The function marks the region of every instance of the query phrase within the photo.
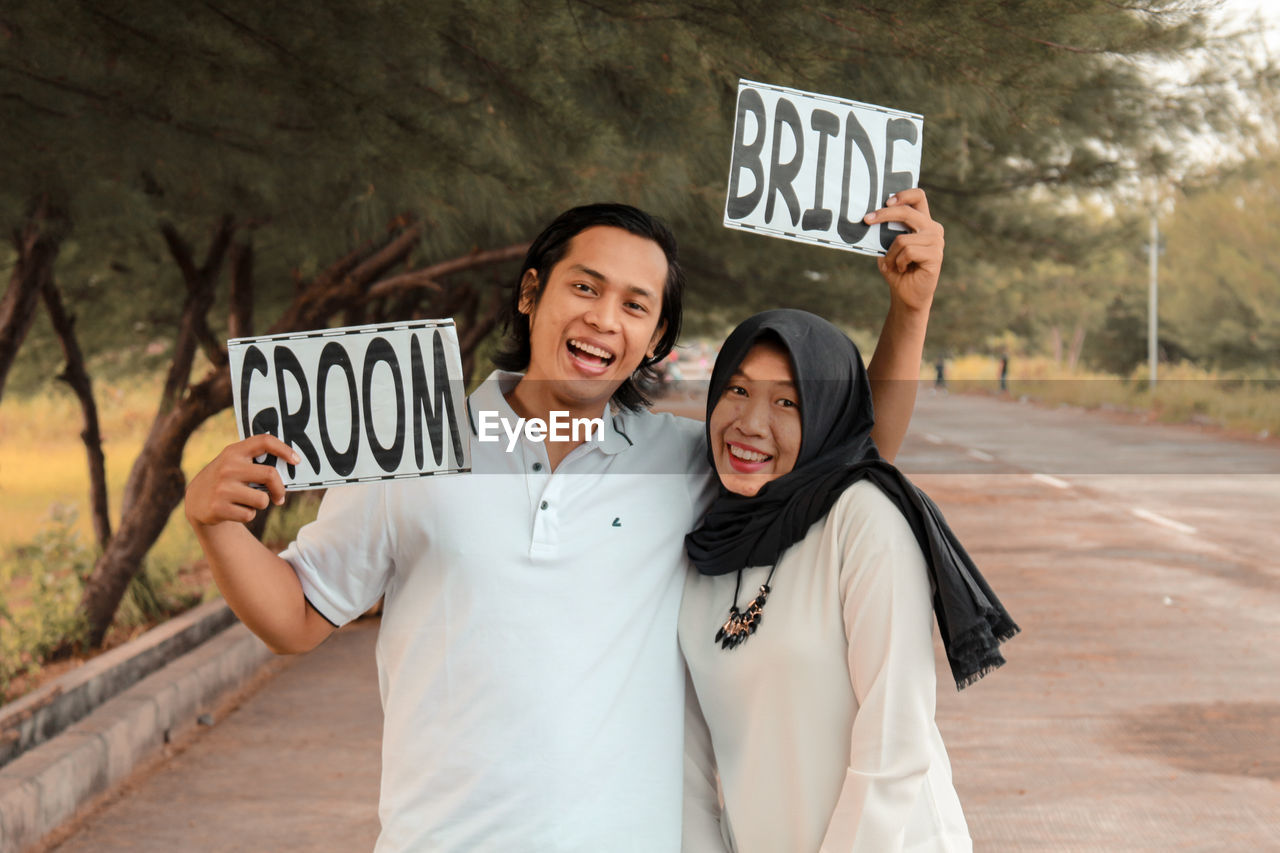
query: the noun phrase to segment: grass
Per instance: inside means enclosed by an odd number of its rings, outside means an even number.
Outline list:
[[[88,507],[88,484],[80,405],[62,386],[51,386],[45,394],[29,397],[6,396],[0,406],[0,702],[9,701],[37,684],[42,672],[60,671],[62,663],[49,668],[49,652],[82,630],[76,610],[84,579],[97,554]],[[116,646],[148,627],[216,595],[196,541],[179,508],[175,510],[121,604],[105,647]],[[113,525],[118,524],[119,504],[125,481],[150,427],[160,387],[158,380],[119,385],[96,384]],[[237,436],[232,412],[227,411],[205,424],[187,444],[182,467],[189,478]],[[302,524],[315,517],[316,500],[296,495],[269,519],[266,541],[287,542]]]
[[[1155,390],[1149,389],[1145,364],[1126,378],[1080,369],[1071,371],[1045,357],[1019,357],[1010,364],[1009,392],[1041,403],[1148,414],[1152,419],[1166,423],[1196,423],[1246,432],[1262,438],[1280,435],[1280,378],[1260,372],[1222,373],[1187,365],[1160,365]],[[947,383],[955,390],[998,392],[998,361],[989,357],[965,356],[947,362]],[[930,364],[921,377],[932,381],[934,372]]]

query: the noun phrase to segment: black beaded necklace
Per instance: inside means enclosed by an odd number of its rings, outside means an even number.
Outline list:
[[[770,585],[777,563],[771,569],[765,583],[760,586],[758,594],[754,597],[744,610],[740,611],[737,605],[742,579],[742,570],[738,569],[733,601],[729,617],[716,633],[714,642],[719,643],[723,649],[730,650],[744,643],[758,628],[762,619],[762,610],[771,591]]]

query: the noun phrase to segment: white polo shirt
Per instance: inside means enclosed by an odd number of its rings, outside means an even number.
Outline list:
[[[679,851],[680,839],[684,683],[676,623],[687,564],[682,540],[705,508],[713,489],[701,424],[661,413],[605,414],[605,439],[578,446],[551,473],[544,444],[523,439],[508,453],[506,441],[480,443],[474,434],[477,413],[488,410],[515,421],[505,397],[520,375],[495,373],[470,398],[472,473],[333,488],[326,494],[317,521],[303,528],[283,556],[295,567],[309,601],[334,624],[345,624],[386,595],[376,657],[384,715],[379,852],[396,851]]]

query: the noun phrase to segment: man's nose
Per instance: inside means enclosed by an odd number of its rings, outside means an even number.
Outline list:
[[[617,331],[618,325],[618,318],[620,308],[615,300],[606,296],[594,301],[590,309],[586,312],[584,319],[594,328],[603,332]]]

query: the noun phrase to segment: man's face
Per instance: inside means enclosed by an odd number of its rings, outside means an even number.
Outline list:
[[[668,268],[665,255],[656,242],[612,226],[595,226],[572,237],[565,255],[552,269],[535,304],[534,294],[539,283],[533,270],[525,272],[520,310],[529,316],[531,357],[525,381],[536,381],[537,393],[574,408],[592,408],[603,405],[653,350],[664,331],[659,322]]]

